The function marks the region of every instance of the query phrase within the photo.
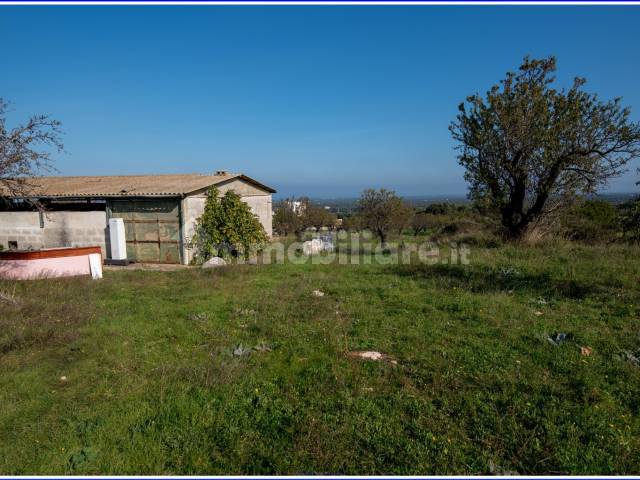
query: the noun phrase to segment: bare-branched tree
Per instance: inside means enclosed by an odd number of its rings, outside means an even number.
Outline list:
[[[37,186],[36,176],[53,171],[52,154],[63,150],[61,139],[62,134],[59,121],[52,119],[47,115],[33,115],[26,123],[12,127],[7,126],[7,114],[9,110],[9,103],[0,97],[0,197],[18,197],[30,200],[37,192]]]

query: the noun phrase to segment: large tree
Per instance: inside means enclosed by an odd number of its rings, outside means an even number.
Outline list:
[[[60,122],[52,119],[46,115],[34,115],[24,123],[10,128],[7,124],[7,114],[9,110],[9,103],[0,97],[0,197],[22,197],[27,199],[36,194],[37,184],[33,177],[52,171],[52,153],[62,151],[63,147],[61,140]]]
[[[459,106],[459,114],[450,127],[453,139],[458,142],[459,162],[466,169],[465,178],[470,186],[470,197],[479,204],[490,206],[500,217],[506,236],[512,239],[523,239],[562,207],[568,205],[577,194],[594,192],[611,177],[620,174],[627,162],[640,155],[640,124],[630,121],[630,110],[621,106],[620,98],[604,102],[595,95],[583,91],[585,80],[577,77],[569,90],[553,88],[556,58],[538,59],[525,58],[517,73],[507,73],[506,78],[489,90],[484,98],[476,93]]]

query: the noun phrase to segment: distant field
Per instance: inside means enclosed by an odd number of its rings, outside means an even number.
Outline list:
[[[172,272],[107,272],[103,280],[69,279],[0,284],[0,474],[256,474],[261,473],[352,474],[505,473],[640,474],[640,248],[614,245],[606,248],[557,245],[472,249],[471,265],[292,265],[237,266],[214,270],[191,269]],[[355,358],[350,351],[375,350],[389,356],[380,362]]]

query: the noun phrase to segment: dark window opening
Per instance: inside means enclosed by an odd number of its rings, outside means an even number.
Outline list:
[[[87,199],[79,198],[67,198],[39,199],[36,205],[36,200],[29,201],[24,199],[5,199],[0,200],[0,211],[36,211],[40,210],[49,211],[106,211],[106,201],[103,199],[91,198]]]

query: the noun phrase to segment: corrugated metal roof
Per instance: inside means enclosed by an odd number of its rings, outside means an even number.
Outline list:
[[[160,175],[101,176],[93,176],[39,177],[29,181],[34,187],[34,196],[43,197],[119,197],[142,196],[177,196],[189,194],[236,178],[241,179],[271,193],[275,193],[275,190],[242,174],[217,174],[213,175],[199,174],[162,174]],[[4,196],[10,196],[6,192]]]

